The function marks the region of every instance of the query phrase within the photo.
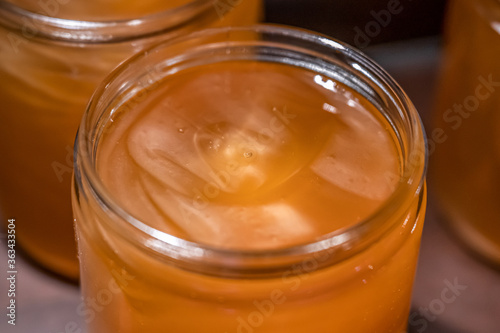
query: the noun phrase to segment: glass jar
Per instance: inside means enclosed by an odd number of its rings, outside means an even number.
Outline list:
[[[76,151],[73,198],[81,271],[82,292],[87,304],[86,320],[90,332],[247,332],[405,332],[426,203],[424,180],[426,156],[423,130],[416,110],[398,85],[376,64],[345,44],[306,31],[276,26],[212,29],[162,44],[132,57],[109,76],[97,89],[83,118],[75,146]]]
[[[500,65],[498,61],[500,54],[500,5],[498,1],[490,0],[473,1],[461,0],[450,2],[446,21],[445,44],[442,65],[442,71],[438,88],[434,120],[435,131],[440,131],[438,139],[434,142],[435,150],[431,156],[431,183],[447,223],[452,231],[473,251],[493,264],[500,265],[500,138],[498,132],[500,121]]]
[[[183,0],[176,3],[154,0],[119,4],[122,12],[108,2],[76,1],[0,1],[0,111],[0,153],[4,162],[0,164],[0,210],[5,216],[4,220],[16,218],[17,240],[25,252],[48,269],[72,279],[79,277],[70,198],[70,182],[72,171],[72,143],[86,104],[97,84],[119,63],[134,53],[157,41],[167,39],[209,26],[256,23],[259,17],[261,1],[249,0],[235,2],[202,0]],[[107,21],[94,21],[97,16]],[[76,21],[83,18],[89,21]]]

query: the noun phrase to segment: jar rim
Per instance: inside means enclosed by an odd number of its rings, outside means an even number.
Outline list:
[[[241,271],[241,257],[246,260],[245,270],[262,272],[263,265],[275,271],[278,262],[282,264],[299,261],[314,253],[329,253],[337,262],[359,252],[363,248],[374,242],[392,226],[387,224],[396,216],[404,216],[415,198],[419,197],[419,211],[424,189],[427,164],[426,140],[423,127],[418,113],[408,97],[390,75],[364,54],[350,46],[333,38],[305,30],[277,25],[264,24],[246,27],[212,28],[159,44],[130,58],[107,77],[96,90],[89,104],[82,120],[75,144],[75,188],[82,188],[84,181],[107,212],[126,222],[128,227],[141,233],[147,240],[149,249],[162,257],[168,257],[202,263],[206,266],[217,267],[225,266],[229,263],[234,264]],[[325,59],[334,54],[349,61],[352,70],[383,86],[381,92],[387,94],[389,102],[394,103],[403,117],[407,117],[410,133],[406,147],[400,147],[405,155],[399,181],[394,192],[372,215],[352,226],[339,230],[302,244],[271,250],[237,250],[221,248],[186,240],[155,229],[131,216],[113,200],[100,180],[89,158],[95,152],[97,140],[88,138],[90,117],[88,116],[110,102],[100,103],[100,99],[113,81],[124,75],[134,66],[140,67],[140,63],[152,55],[178,44],[202,38],[208,39],[217,35],[225,36],[229,39],[232,34],[245,33],[249,32],[282,38],[289,43],[293,41],[320,46],[331,53],[324,52]],[[411,152],[417,152],[419,159],[414,161],[415,157]],[[278,46],[279,42],[270,42],[274,46]],[[165,63],[172,63],[171,59],[165,59]],[[267,43],[267,41],[252,42],[246,43]],[[220,48],[226,43],[218,43]],[[123,237],[129,237],[124,231]]]
[[[180,29],[194,24],[199,27],[205,22],[215,21],[219,16],[214,5],[214,0],[193,0],[181,6],[133,18],[109,20],[77,20],[50,16],[45,13],[39,13],[23,8],[5,0],[0,0],[0,25],[19,34],[19,37],[30,39],[37,38],[47,39],[67,43],[92,44],[124,42],[163,34],[173,33]]]

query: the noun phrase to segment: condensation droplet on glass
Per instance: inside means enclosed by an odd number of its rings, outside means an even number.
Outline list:
[[[184,128],[178,128],[178,132],[180,133],[184,133],[185,132]]]

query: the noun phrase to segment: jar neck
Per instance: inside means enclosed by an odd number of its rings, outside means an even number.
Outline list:
[[[113,73],[97,90],[82,121],[76,145],[75,183],[82,193],[78,200],[93,200],[101,205],[109,218],[107,228],[139,247],[145,243],[144,251],[152,251],[158,256],[174,260],[190,269],[219,272],[223,269],[228,274],[244,271],[250,274],[271,273],[301,261],[313,254],[328,257],[321,265],[330,265],[355,255],[381,239],[382,235],[401,223],[411,207],[419,206],[416,202],[422,199],[427,156],[422,125],[417,112],[408,98],[396,83],[380,68],[362,54],[335,40],[303,31],[270,26],[254,26],[256,27],[215,29],[196,33],[178,40],[164,43],[136,56]],[[95,163],[97,147],[102,130],[114,111],[127,104],[128,100],[141,91],[154,89],[155,85],[172,73],[203,64],[237,60],[247,60],[273,62],[305,68],[334,79],[354,89],[383,113],[393,127],[401,155],[401,173],[393,176],[399,179],[395,192],[374,214],[354,226],[343,229],[306,244],[272,251],[235,251],[191,242],[157,230],[130,215],[112,197],[98,177]]]
[[[172,37],[192,31],[216,21],[219,17],[212,0],[195,0],[179,7],[141,17],[123,20],[103,21],[81,21],[54,17],[24,9],[9,2],[0,1],[0,25],[14,33],[19,37],[27,39],[43,39],[65,43],[86,44],[119,43],[162,35]]]

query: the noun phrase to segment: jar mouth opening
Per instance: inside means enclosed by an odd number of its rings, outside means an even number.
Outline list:
[[[418,114],[410,100],[393,79],[382,69],[362,53],[343,43],[326,36],[302,30],[274,25],[258,25],[253,27],[211,29],[199,32],[171,41],[160,44],[133,57],[113,72],[97,89],[89,104],[81,124],[75,145],[75,188],[90,188],[91,194],[107,212],[125,223],[128,228],[142,235],[142,243],[157,256],[201,262],[205,265],[226,266],[231,263],[239,267],[242,257],[248,270],[265,265],[276,270],[276,262],[285,265],[316,253],[329,253],[332,260],[340,261],[357,253],[376,241],[394,225],[395,216],[403,218],[407,213],[411,203],[422,198],[427,162],[427,153],[424,131]],[[256,60],[266,60],[266,56],[278,56],[284,64],[303,67],[329,75],[341,80],[351,80],[349,83],[365,88],[366,97],[374,103],[388,103],[406,127],[407,137],[399,137],[402,160],[399,181],[394,192],[371,216],[353,226],[345,228],[306,243],[273,250],[238,250],[219,248],[182,239],[155,229],[129,215],[109,194],[97,175],[92,159],[96,152],[98,143],[98,133],[89,131],[91,127],[101,129],[107,121],[103,115],[113,102],[102,97],[115,88],[113,82],[123,81],[115,85],[122,93],[126,90],[124,82],[129,78],[131,68],[143,68],[146,74],[145,64],[152,61],[164,76],[176,71],[186,60],[186,54],[175,53],[184,46],[201,51],[209,51],[213,57],[228,55],[234,58],[249,56],[249,52],[245,52],[245,46],[257,47],[262,52]],[[329,63],[344,63],[345,68],[334,72],[324,68]],[[242,36],[255,36],[249,40],[240,41]],[[374,83],[378,90],[370,90],[369,83]],[[129,232],[123,231],[122,237],[131,237]],[[192,63],[200,60],[195,57],[187,60]],[[216,37],[225,37],[224,42],[216,41]],[[395,127],[398,120],[391,119],[390,123]],[[165,52],[172,56],[165,58]]]
[[[214,0],[194,0],[181,6],[137,17],[132,18],[105,20],[77,20],[50,16],[46,13],[39,13],[25,9],[7,1],[0,0],[0,25],[18,34],[20,38],[32,39],[39,38],[69,43],[87,43],[91,44],[123,42],[162,34],[167,34],[171,31],[173,36],[177,36],[174,32],[190,25],[202,26],[204,23],[214,21],[221,18],[214,5]]]

